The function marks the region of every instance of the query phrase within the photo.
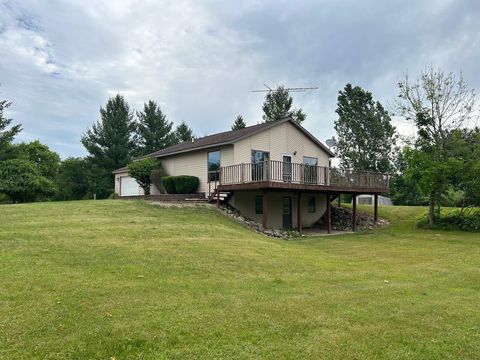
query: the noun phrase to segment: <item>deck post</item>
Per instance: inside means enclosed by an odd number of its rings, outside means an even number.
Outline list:
[[[326,196],[326,204],[327,222],[327,233],[330,234],[332,230],[331,225],[331,201],[330,194],[327,193]]]
[[[263,193],[263,219],[262,224],[263,228],[267,228],[268,223],[268,219],[269,205],[268,193],[269,192],[265,191]]]
[[[356,227],[357,214],[357,200],[356,196],[358,196],[354,193],[352,196],[352,231],[354,231],[355,233],[357,226]]]
[[[220,205],[220,192],[217,184],[216,186],[216,193],[217,207],[221,206]]]
[[[300,190],[297,194],[297,224],[298,230],[301,234],[302,230],[302,225],[301,206],[301,193]]]
[[[378,194],[374,194],[374,219],[375,223],[378,222]]]

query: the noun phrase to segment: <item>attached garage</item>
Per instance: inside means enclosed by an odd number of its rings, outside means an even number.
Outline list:
[[[124,176],[120,177],[120,196],[133,196],[140,195],[139,189],[139,185],[135,180],[135,179],[129,176]]]

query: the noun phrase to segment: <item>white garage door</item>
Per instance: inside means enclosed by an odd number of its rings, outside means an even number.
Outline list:
[[[139,195],[139,186],[137,182],[133,178],[128,176],[123,176],[125,177],[121,177],[120,184],[120,196],[128,196]]]

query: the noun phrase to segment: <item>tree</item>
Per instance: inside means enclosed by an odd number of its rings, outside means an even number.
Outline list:
[[[134,161],[128,165],[129,175],[134,178],[144,191],[145,196],[150,195],[151,178],[151,174],[153,170],[158,169],[161,165],[157,159],[151,158],[145,158],[145,159]]]
[[[461,74],[458,79],[453,73],[446,74],[431,67],[421,73],[420,79],[411,84],[407,75],[398,83],[399,89],[399,94],[396,104],[397,112],[408,121],[416,125],[417,129],[417,137],[414,145],[417,150],[421,152],[422,161],[417,164],[423,168],[418,171],[418,181],[423,184],[431,184],[423,189],[428,189],[429,203],[429,224],[433,225],[435,221],[435,206],[439,204],[442,194],[449,187],[448,179],[449,173],[441,171],[452,167],[452,161],[447,148],[452,132],[468,123],[475,111],[474,107],[475,101],[475,92],[469,89]]]
[[[91,189],[91,185],[89,180],[90,168],[88,161],[83,158],[78,158],[70,157],[61,162],[56,180],[58,191],[56,199],[61,200],[78,200],[87,198]]]
[[[136,149],[135,135],[136,125],[133,119],[133,115],[124,97],[118,94],[108,100],[105,108],[100,108],[101,119],[96,123],[82,136],[81,141],[89,154],[88,158],[93,163],[92,174],[96,190],[103,194],[113,192],[114,178],[112,171],[125,166],[130,162],[132,155]]]
[[[238,115],[236,119],[231,128],[231,130],[235,130],[242,129],[246,127],[246,123],[244,121],[243,117],[240,115]]]
[[[12,103],[5,100],[1,100],[0,103],[0,161],[6,159],[6,153],[12,141],[17,134],[22,130],[20,124],[12,126],[8,129],[13,119],[6,118],[4,113],[7,108],[11,106]]]
[[[390,115],[378,101],[374,101],[371,93],[358,86],[353,87],[348,83],[343,90],[339,92],[336,111],[338,118],[335,122],[335,127],[338,137],[336,148],[338,157],[340,158],[342,167],[357,170],[373,171],[386,173],[391,171],[394,160],[396,138],[396,129],[392,126]]]
[[[0,162],[0,193],[5,193],[15,202],[21,202],[34,201],[39,197],[52,195],[55,191],[55,187],[53,181],[41,175],[39,168],[35,166],[35,164],[30,161],[22,159],[10,159]]]
[[[180,143],[190,141],[194,138],[193,130],[183,121],[182,121],[180,125],[178,125],[175,131],[175,141],[176,143]]]
[[[291,109],[292,107],[293,99],[290,95],[288,91],[283,86],[279,86],[276,90],[268,92],[265,97],[262,107],[263,113],[264,111],[263,118],[264,122],[270,122],[280,120],[287,117],[292,117],[296,122],[301,123],[306,119],[306,115],[302,109]]]
[[[175,143],[175,135],[172,131],[173,122],[167,120],[166,115],[161,110],[155,101],[151,100],[149,102],[144,104],[144,108],[142,112],[137,112],[138,124],[139,147],[140,147],[138,155],[145,155],[167,147]]]
[[[29,143],[21,143],[13,146],[13,150],[12,152],[16,158],[23,159],[32,162],[38,169],[41,175],[53,180],[57,176],[60,163],[60,157],[55,151],[50,150],[48,146],[43,144],[37,140]]]

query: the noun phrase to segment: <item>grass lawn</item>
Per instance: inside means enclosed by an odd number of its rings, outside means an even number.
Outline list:
[[[478,359],[480,355],[480,234],[415,229],[414,218],[424,209],[403,207],[380,208],[380,215],[391,220],[391,227],[371,232],[285,241],[257,235],[217,213],[215,209],[197,208],[162,208],[139,202],[109,200],[0,206],[0,359],[158,359],[213,358],[412,359]]]

